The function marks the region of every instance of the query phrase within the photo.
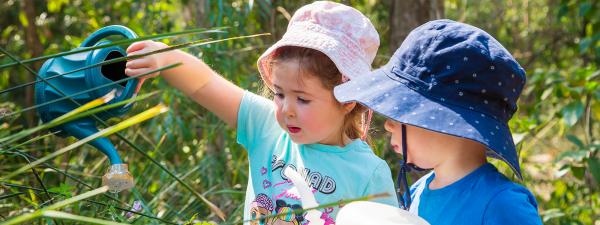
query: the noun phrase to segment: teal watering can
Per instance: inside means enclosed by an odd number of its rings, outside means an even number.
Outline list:
[[[44,63],[39,72],[39,77],[44,78],[53,77],[47,81],[53,85],[51,86],[39,79],[35,87],[35,101],[37,105],[56,100],[65,96],[74,95],[71,97],[81,105],[104,96],[113,90],[117,90],[115,96],[108,104],[116,103],[133,97],[138,80],[134,79],[109,85],[109,83],[126,78],[125,69],[125,61],[99,66],[60,76],[55,76],[68,72],[115,58],[126,56],[126,51],[118,46],[108,47],[49,59]],[[111,165],[109,171],[103,178],[103,183],[109,186],[110,190],[116,192],[133,187],[133,179],[128,171],[127,165],[123,163],[114,146],[106,136],[87,142],[109,157]],[[65,137],[70,135],[81,140],[97,132],[96,121],[90,117],[86,117],[57,126],[52,131],[60,131],[57,135]],[[114,35],[118,35],[130,39],[137,38],[136,34],[126,26],[112,25],[97,30],[84,40],[79,48],[84,48],[108,44],[112,42],[102,39]],[[78,107],[75,103],[68,99],[41,106],[37,110],[43,122],[48,122]],[[95,114],[100,118],[104,120],[123,115],[130,109],[131,105],[126,105]],[[86,91],[102,85],[108,86],[91,91]],[[55,86],[60,92],[52,87]]]

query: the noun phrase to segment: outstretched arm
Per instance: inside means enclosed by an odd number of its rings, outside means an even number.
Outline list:
[[[236,128],[237,124],[237,118],[239,107],[244,91],[239,87],[219,75],[201,60],[189,54],[179,50],[175,50],[147,56],[129,61],[126,66],[125,73],[130,76],[134,76],[140,74],[168,65],[180,62],[184,64],[168,70],[161,71],[160,74],[169,84],[193,99],[196,102],[215,114],[231,127]],[[127,50],[128,56],[145,53],[168,47],[165,43],[147,41],[133,43]],[[148,78],[157,76],[158,73],[147,76],[141,79],[137,89],[139,89],[144,80]]]

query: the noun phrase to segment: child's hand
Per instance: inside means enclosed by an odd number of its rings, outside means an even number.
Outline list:
[[[150,55],[128,61],[126,64],[125,74],[129,76],[134,76],[142,74],[159,68],[165,66],[166,62],[166,58],[165,53],[157,53],[159,54]],[[141,42],[136,42],[132,44],[128,47],[126,51],[128,56],[137,55],[146,53],[169,47],[167,45],[161,42],[147,41],[143,41]],[[139,78],[139,82],[136,88],[135,93],[137,93],[146,79],[158,76],[160,72],[156,72]]]

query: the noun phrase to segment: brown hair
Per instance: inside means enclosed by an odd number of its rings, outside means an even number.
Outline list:
[[[270,60],[269,71],[275,63],[291,60],[298,60],[301,70],[316,76],[322,83],[325,88],[333,91],[334,87],[342,83],[342,75],[332,60],[328,56],[321,52],[313,49],[293,46],[284,46],[275,50]],[[346,134],[350,139],[362,138],[361,118],[366,108],[357,103],[353,110],[347,114],[346,114],[343,125],[343,134]],[[368,134],[365,139],[366,141],[368,138]],[[304,75],[308,73],[300,73]],[[341,106],[342,104],[338,102]]]

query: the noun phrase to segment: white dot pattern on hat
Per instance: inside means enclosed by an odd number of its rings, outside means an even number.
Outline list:
[[[414,48],[407,52],[400,51],[398,55],[404,57],[398,62],[392,59],[383,69],[393,70],[375,74],[390,77],[389,83],[375,78],[385,89],[373,94],[372,98],[374,102],[393,100],[395,104],[383,105],[384,111],[378,111],[389,117],[406,123],[441,132],[478,141],[489,146],[488,156],[499,158],[510,162],[513,169],[519,166],[515,163],[514,146],[510,137],[510,131],[505,123],[512,115],[515,108],[515,102],[522,88],[520,84],[524,78],[524,71],[520,71],[514,66],[519,64],[509,55],[499,54],[506,52],[493,46],[486,47],[487,42],[471,46],[470,50],[464,51],[469,45],[458,45],[457,49],[466,53],[455,53],[446,55],[440,60],[434,60],[438,55],[447,53],[447,45],[436,46],[436,43],[413,41]],[[423,54],[415,54],[414,61],[410,61],[413,53],[419,53],[419,48],[425,43],[423,51],[431,52],[432,63],[419,64],[417,58],[424,58]],[[362,87],[376,90],[377,82],[367,82]],[[353,89],[345,88],[346,96],[351,96],[355,94]],[[512,150],[504,153],[505,157],[501,157],[497,150]],[[396,89],[392,90],[393,84],[401,85]],[[416,35],[414,40],[420,40],[421,35]],[[502,144],[504,140],[509,140],[510,144]],[[366,81],[372,78],[365,78],[360,81]],[[394,79],[394,75],[402,79]],[[394,97],[387,97],[386,93]]]

